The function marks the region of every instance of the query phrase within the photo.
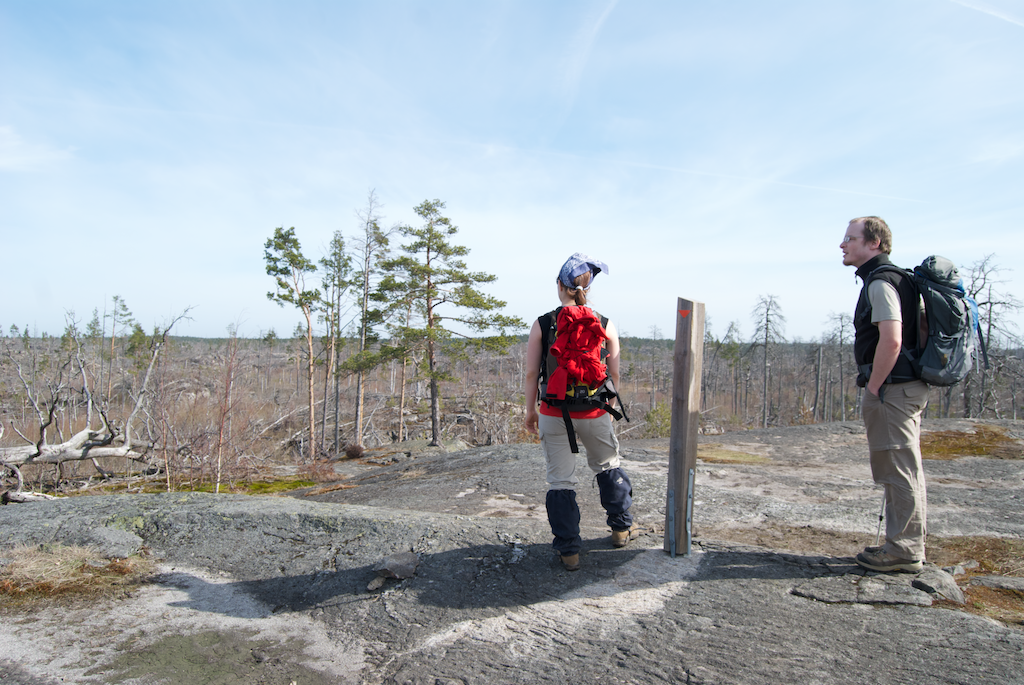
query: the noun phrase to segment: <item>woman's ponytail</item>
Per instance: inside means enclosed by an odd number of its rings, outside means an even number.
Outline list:
[[[588,271],[574,279],[574,288],[569,291],[573,294],[576,305],[581,306],[587,304],[587,297],[586,292],[589,288],[592,277],[592,273]]]

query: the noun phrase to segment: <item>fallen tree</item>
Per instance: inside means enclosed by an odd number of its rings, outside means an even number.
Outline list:
[[[173,326],[186,316],[188,309],[161,330],[157,329],[153,336],[149,361],[139,391],[135,396],[131,412],[120,427],[108,418],[107,413],[94,402],[77,332],[73,322],[69,326],[70,340],[73,344],[51,378],[46,381],[47,392],[45,397],[35,391],[22,372],[21,365],[8,348],[6,355],[16,368],[29,400],[39,420],[38,439],[33,441],[14,428],[26,444],[10,447],[0,448],[0,463],[18,476],[18,486],[14,493],[22,493],[23,479],[18,467],[41,464],[58,465],[71,461],[90,460],[101,475],[107,475],[96,459],[118,457],[148,464],[148,454],[159,446],[151,444],[136,447],[133,425],[144,408],[151,377],[161,351]],[[48,441],[49,431],[59,407],[70,401],[74,395],[81,395],[86,405],[86,427],[66,440],[52,444]],[[70,379],[75,375],[81,382],[80,387],[73,387]],[[8,501],[22,501],[9,496]],[[4,427],[0,424],[0,438]],[[76,366],[77,373],[70,372]]]

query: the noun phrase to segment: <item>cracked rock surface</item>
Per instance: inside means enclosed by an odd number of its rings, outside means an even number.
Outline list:
[[[622,442],[625,465],[633,480],[640,534],[623,549],[612,549],[597,497],[585,479],[579,487],[585,543],[581,571],[567,573],[553,554],[543,506],[543,457],[539,445],[492,446],[453,453],[415,454],[391,464],[346,465],[356,487],[293,497],[182,494],[82,497],[0,508],[0,545],[89,540],[124,546],[137,538],[161,560],[161,576],[132,597],[45,615],[4,610],[0,627],[0,681],[5,683],[114,682],[453,683],[1011,683],[1024,681],[1024,630],[935,605],[957,586],[949,574],[931,565],[922,574],[874,574],[858,568],[850,556],[811,552],[788,536],[796,529],[873,545],[879,495],[870,481],[862,433],[851,423],[718,435],[713,442],[768,457],[769,464],[700,464],[692,555],[672,558],[661,549],[668,451],[665,441]],[[925,465],[930,478],[936,469],[949,484],[935,483],[930,528],[954,534],[1024,534],[1022,507],[998,507],[1023,493],[1024,461],[962,459]],[[729,531],[766,532],[758,545],[731,540]],[[202,661],[199,679],[187,665]]]

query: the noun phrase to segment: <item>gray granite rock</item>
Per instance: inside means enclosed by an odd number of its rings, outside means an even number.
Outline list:
[[[912,586],[923,591],[960,604],[965,604],[965,599],[963,593],[957,584],[953,576],[945,571],[932,566],[927,566],[912,580]]]
[[[407,552],[402,552],[388,556],[375,566],[373,570],[380,576],[388,578],[396,578],[401,579],[413,577],[419,564],[419,558],[415,553]]]
[[[145,542],[138,535],[121,529],[104,526],[76,531],[68,531],[67,535],[62,535],[60,541],[65,544],[94,548],[102,556],[107,559],[118,558],[126,558],[138,553]]]
[[[1024,591],[1024,578],[992,575],[986,576],[976,576],[971,579],[971,585],[975,585],[1001,589]]]

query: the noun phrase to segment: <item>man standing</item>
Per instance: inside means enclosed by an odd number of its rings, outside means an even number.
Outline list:
[[[924,540],[926,532],[926,492],[920,448],[920,422],[928,397],[928,386],[917,378],[904,349],[917,349],[919,336],[919,296],[912,282],[894,269],[875,270],[889,264],[892,241],[890,229],[881,218],[870,216],[851,220],[841,245],[845,265],[857,267],[856,274],[864,284],[855,309],[855,358],[859,370],[858,385],[865,389],[862,402],[873,480],[884,487],[885,545],[868,547],[855,558],[861,567],[880,572],[903,571],[915,572],[921,570],[925,556]]]

